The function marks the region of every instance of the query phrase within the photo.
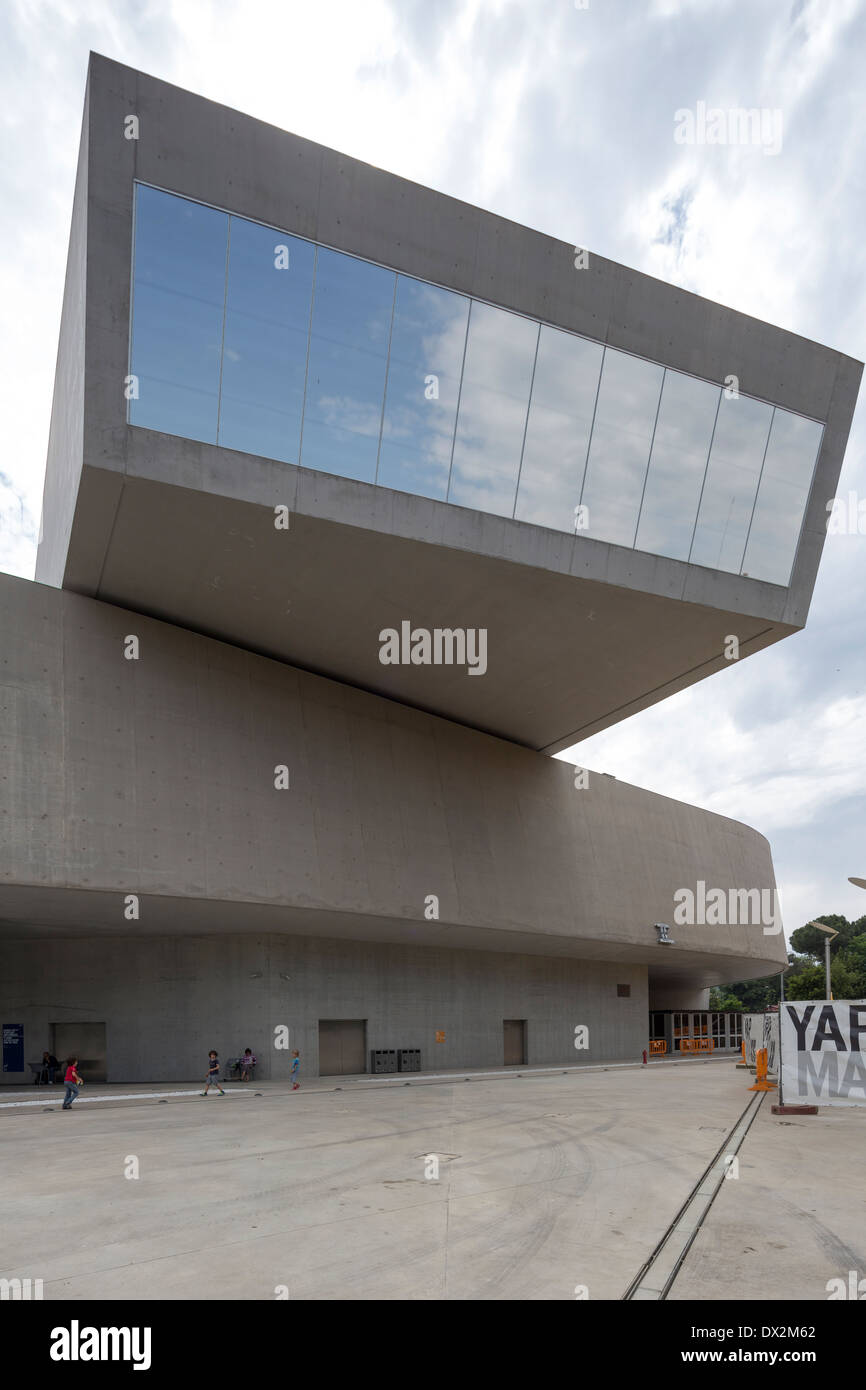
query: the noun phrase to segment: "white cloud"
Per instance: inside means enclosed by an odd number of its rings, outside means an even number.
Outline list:
[[[599,771],[612,771],[623,780],[744,822],[771,837],[776,831],[820,823],[828,809],[846,799],[861,796],[866,755],[866,697],[838,697],[824,708],[812,708],[805,721],[801,709],[793,707],[786,718],[767,723],[756,719],[750,728],[739,725],[723,698],[712,699],[704,682],[556,756]],[[718,683],[724,672],[711,679]]]

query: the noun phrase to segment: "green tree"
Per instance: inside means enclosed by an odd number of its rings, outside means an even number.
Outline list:
[[[824,999],[826,990],[824,968],[815,963],[807,963],[793,969],[785,976],[785,995],[787,1000],[796,1001]]]
[[[739,987],[730,985],[728,993],[714,987],[710,989],[709,1004],[709,1009],[713,1011],[731,1010],[740,1012],[744,1011],[744,1005],[734,992]]]
[[[779,975],[775,975],[769,978],[727,984],[723,987],[711,989],[709,1009],[729,1009],[748,1012],[761,1012],[780,1001]]]
[[[808,955],[823,962],[827,936],[815,927],[807,924],[793,931],[790,940],[791,945],[798,954]],[[830,946],[831,959],[841,949],[858,933],[858,924],[850,922],[843,916],[836,914],[824,914],[814,919],[836,930],[839,934],[831,939]]]
[[[866,997],[866,933],[861,933],[852,939],[837,959],[851,975],[849,986],[852,991],[847,997],[854,998],[861,998]]]
[[[852,939],[848,944],[846,951],[846,958],[859,963],[862,968],[866,969],[866,932],[863,932]]]
[[[831,940],[831,987],[835,999],[866,998],[866,915],[853,922],[838,914],[825,914],[815,919],[835,929],[839,935]],[[794,931],[791,937],[792,950],[788,952],[788,970],[785,976],[785,997],[793,1001],[824,999],[826,992],[824,961],[826,936],[807,923]],[[780,983],[778,974],[768,978],[734,983],[711,989],[709,1008],[713,1010],[733,1010],[745,1012],[760,1012],[780,1002]]]
[[[795,967],[785,976],[785,998],[793,1001],[806,1001],[826,998],[826,977],[824,965],[816,962],[807,962]],[[866,997],[866,977],[840,957],[831,962],[831,988],[834,999],[840,1000]]]
[[[864,979],[862,973],[855,968],[851,968],[845,958],[841,957],[831,963],[831,983],[834,999],[856,999],[864,996]]]

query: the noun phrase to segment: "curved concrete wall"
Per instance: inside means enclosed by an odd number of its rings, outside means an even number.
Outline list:
[[[0,913],[7,933],[82,925],[81,936],[98,931],[255,929],[642,962],[672,981],[695,986],[770,973],[784,963],[784,940],[755,926],[674,926],[675,946],[659,946],[653,922],[674,922],[674,892],[702,880],[711,888],[773,889],[770,849],[760,834],[732,820],[590,773],[588,788],[576,789],[571,766],[428,715],[79,595],[0,575],[2,642]],[[142,896],[141,920],[125,922],[121,902],[125,893]],[[139,659],[124,659],[126,636],[139,638]],[[289,768],[289,790],[274,789],[278,765]],[[439,900],[439,920],[426,920],[431,894]]]

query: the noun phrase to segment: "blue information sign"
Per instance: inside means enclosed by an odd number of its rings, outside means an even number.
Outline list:
[[[25,1068],[24,1063],[24,1034],[23,1025],[2,1024],[2,1072],[23,1072]]]

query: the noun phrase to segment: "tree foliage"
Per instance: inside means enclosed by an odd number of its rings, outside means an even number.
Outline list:
[[[838,914],[826,914],[814,919],[836,929],[839,935],[830,941],[831,987],[834,999],[866,999],[866,916],[852,921]],[[785,998],[794,1001],[823,999],[825,995],[824,943],[827,937],[817,929],[806,923],[791,934],[792,951],[788,955],[789,968],[784,980]],[[778,974],[765,979],[733,983],[710,991],[710,1009],[740,1009],[745,1012],[759,1012],[780,1002],[780,980]]]
[[[853,921],[836,914],[825,914],[815,919],[834,929],[840,934],[830,940],[830,949],[831,961],[838,952],[845,950],[856,937],[866,933],[866,917]],[[807,923],[793,932],[791,936],[791,946],[798,955],[809,955],[823,964],[824,958],[826,935]]]

